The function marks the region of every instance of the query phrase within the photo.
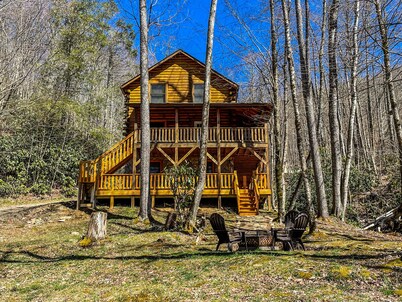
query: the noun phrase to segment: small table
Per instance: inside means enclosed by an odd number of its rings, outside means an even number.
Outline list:
[[[242,237],[242,239],[239,246],[239,249],[252,250],[254,250],[258,248],[263,249],[268,249],[268,248],[272,249],[274,238],[272,232],[269,230],[264,230],[260,229],[255,230],[239,229],[235,231],[241,233]]]

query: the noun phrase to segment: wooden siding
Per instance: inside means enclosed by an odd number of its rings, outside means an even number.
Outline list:
[[[166,83],[166,93],[167,103],[193,103],[193,84],[200,84],[204,82],[204,75],[205,71],[200,64],[186,56],[179,53],[163,64],[159,65],[150,72],[150,84],[155,84]],[[231,84],[213,73],[211,81],[211,102],[221,103],[224,102],[236,102],[236,88]],[[140,103],[140,80],[138,79],[124,89],[129,91],[129,103]]]

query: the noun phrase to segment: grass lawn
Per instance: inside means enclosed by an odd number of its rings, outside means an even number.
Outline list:
[[[402,237],[362,231],[332,219],[325,222],[320,222],[314,235],[305,239],[307,251],[284,252],[280,251],[262,251],[227,253],[223,245],[220,252],[215,252],[216,238],[209,225],[205,239],[200,245],[195,245],[195,237],[177,232],[158,232],[150,230],[149,226],[133,222],[138,210],[120,206],[108,214],[108,238],[97,245],[87,248],[78,247],[78,242],[86,231],[89,219],[89,214],[59,204],[20,210],[15,213],[0,213],[0,301],[402,301]],[[153,212],[157,220],[164,221],[167,212],[161,210]],[[234,216],[224,213],[225,218],[234,220]],[[203,209],[208,214],[216,209]]]

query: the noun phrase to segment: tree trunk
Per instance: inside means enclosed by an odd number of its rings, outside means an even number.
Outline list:
[[[355,17],[353,26],[352,39],[352,52],[351,56],[352,60],[351,71],[351,84],[350,86],[351,104],[348,131],[346,160],[345,164],[343,181],[342,188],[342,203],[343,207],[342,214],[342,220],[345,220],[345,215],[348,198],[349,186],[349,182],[350,170],[354,151],[353,146],[353,140],[355,120],[356,113],[357,99],[357,75],[358,53],[358,41],[357,39],[359,23],[360,2],[359,0],[355,0],[354,11]]]
[[[278,217],[280,222],[282,222],[284,218],[285,212],[285,207],[283,195],[283,165],[281,157],[281,147],[280,134],[279,113],[278,90],[278,71],[277,67],[278,61],[278,55],[276,47],[277,41],[277,37],[274,14],[275,11],[274,0],[270,0],[270,6],[271,44],[272,60],[271,65],[272,81],[272,92],[273,114],[274,125],[273,129],[274,145],[275,177],[275,181],[276,197],[278,205]]]
[[[202,121],[201,134],[200,147],[199,170],[198,180],[194,195],[194,201],[190,216],[189,222],[191,226],[195,226],[197,215],[205,184],[207,164],[207,154],[208,132],[209,123],[210,91],[211,74],[212,64],[212,55],[214,32],[215,20],[217,4],[217,0],[212,0],[211,2],[209,18],[207,40],[205,67],[205,72],[204,95],[202,113]]]
[[[140,71],[141,79],[140,77],[141,89],[141,105],[140,109],[141,113],[141,144],[140,155],[141,160],[140,164],[141,172],[141,184],[140,203],[139,218],[143,221],[147,219],[151,216],[150,205],[151,202],[150,197],[150,127],[149,92],[148,56],[148,26],[146,0],[140,0],[139,4],[140,14]]]
[[[331,145],[332,169],[332,197],[333,201],[332,214],[336,216],[340,216],[341,206],[341,154],[340,135],[338,115],[339,108],[339,103],[337,93],[337,79],[338,75],[336,57],[337,35],[338,16],[339,10],[339,4],[338,0],[332,0],[329,13],[329,34],[328,49],[329,71],[329,122]]]
[[[107,234],[107,213],[103,212],[93,212],[90,217],[90,220],[86,237],[90,239],[91,239],[92,243],[97,241],[105,238]]]
[[[322,5],[323,10],[322,14],[321,31],[321,38],[318,57],[319,63],[319,86],[318,109],[317,133],[320,145],[323,141],[323,132],[322,128],[323,124],[322,115],[322,105],[324,101],[324,77],[325,77],[323,60],[324,52],[325,31],[327,23],[327,16],[326,18],[327,11],[327,7],[326,0],[323,0]]]
[[[400,170],[400,192],[402,195],[402,128],[400,123],[399,110],[398,105],[396,99],[391,70],[389,49],[388,36],[388,31],[387,26],[383,17],[382,9],[379,0],[375,0],[375,6],[377,15],[377,19],[380,31],[382,48],[384,63],[385,79],[388,91],[391,108],[398,145],[399,158]]]
[[[282,5],[283,19],[285,30],[285,43],[286,55],[288,64],[290,85],[291,90],[291,94],[293,106],[296,132],[296,139],[298,150],[298,154],[303,182],[305,186],[306,193],[306,197],[309,208],[313,207],[312,206],[311,190],[309,181],[307,175],[307,166],[304,154],[306,154],[304,145],[303,140],[302,131],[302,127],[299,109],[299,105],[297,95],[296,79],[292,46],[291,48],[291,43],[288,8],[287,5],[286,0],[281,0]]]
[[[309,61],[307,49],[303,35],[302,12],[300,0],[296,0],[295,3],[296,7],[297,29],[297,33],[299,49],[299,55],[301,70],[301,74],[303,94],[305,105],[309,139],[312,162],[313,166],[318,208],[318,216],[324,218],[328,217],[328,210],[324,180],[317,136],[316,123],[314,112],[315,111],[311,94],[311,83],[309,65]],[[308,31],[308,13],[307,0],[306,3],[306,34]],[[310,214],[312,218],[315,216],[314,209],[309,209],[311,210]]]

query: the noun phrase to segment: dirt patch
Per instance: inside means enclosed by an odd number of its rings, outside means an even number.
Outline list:
[[[84,212],[75,210],[73,201],[68,202],[60,202],[41,205],[35,205],[19,207],[8,208],[0,211],[0,228],[2,224],[13,225],[17,227],[32,226],[55,222],[65,222],[66,220],[83,218],[87,216]]]

